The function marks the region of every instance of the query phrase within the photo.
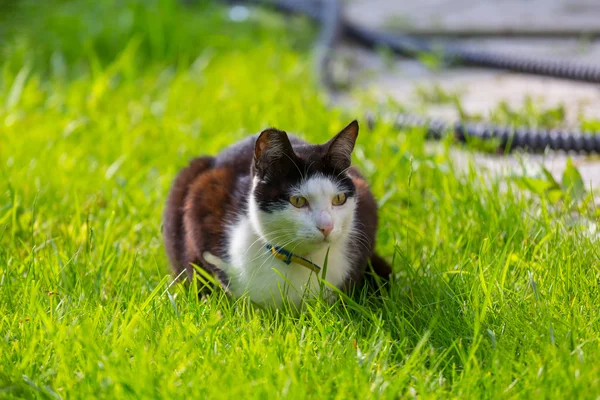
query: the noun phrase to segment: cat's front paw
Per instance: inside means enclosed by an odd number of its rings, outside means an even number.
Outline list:
[[[226,264],[223,260],[218,257],[207,251],[206,250],[203,254],[203,256],[204,260],[218,268],[222,270],[225,269],[223,268]]]

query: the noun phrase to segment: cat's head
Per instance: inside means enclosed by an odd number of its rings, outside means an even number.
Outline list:
[[[348,173],[351,163],[351,156],[358,134],[358,122],[354,121],[325,144],[314,145],[308,144],[298,144],[293,147],[286,133],[276,129],[268,129],[262,132],[256,140],[252,172],[253,179],[251,197],[249,202],[250,214],[253,226],[270,244],[281,246],[294,253],[303,255],[333,244],[347,237],[353,226],[356,203],[356,189]]]

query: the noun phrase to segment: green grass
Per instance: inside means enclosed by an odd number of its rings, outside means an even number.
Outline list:
[[[312,75],[308,44],[313,36],[306,22],[262,14],[243,23],[228,22],[225,10],[207,4],[186,10],[171,1],[52,1],[40,12],[26,0],[16,7],[0,2],[2,21],[0,96],[0,398],[413,398],[597,398],[600,394],[599,238],[584,221],[598,220],[590,200],[553,202],[542,195],[524,195],[517,186],[494,180],[486,182],[479,171],[457,172],[447,150],[435,152],[425,145],[421,131],[397,132],[384,122],[370,131],[363,122],[355,157],[381,202],[378,250],[394,264],[395,278],[380,298],[364,294],[329,305],[316,301],[300,314],[262,311],[218,293],[199,300],[194,289],[172,282],[161,242],[161,214],[169,186],[179,168],[195,155],[215,153],[228,144],[269,125],[294,131],[313,141],[324,141],[356,115],[327,107]]]

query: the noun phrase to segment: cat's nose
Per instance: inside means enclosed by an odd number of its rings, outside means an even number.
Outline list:
[[[331,232],[333,228],[332,225],[331,227],[325,228],[318,228],[321,233],[323,234],[324,238],[327,238]]]
[[[324,238],[327,238],[333,229],[334,225],[333,226],[333,221],[329,213],[322,211],[319,217],[318,224],[317,222],[317,227],[322,234],[323,234]]]

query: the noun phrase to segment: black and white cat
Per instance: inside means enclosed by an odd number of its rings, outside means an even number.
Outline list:
[[[177,275],[185,271],[192,277],[194,263],[217,277],[234,296],[247,295],[258,304],[280,306],[284,299],[299,306],[303,298],[319,294],[318,276],[323,274],[323,267],[327,255],[326,281],[347,291],[361,282],[369,259],[377,275],[387,277],[392,270],[374,251],[377,217],[376,203],[365,180],[351,164],[351,156],[358,133],[358,123],[354,121],[325,144],[312,145],[276,129],[268,129],[231,146],[215,157],[195,158],[175,179],[168,199],[164,217],[164,237],[166,250]]]

